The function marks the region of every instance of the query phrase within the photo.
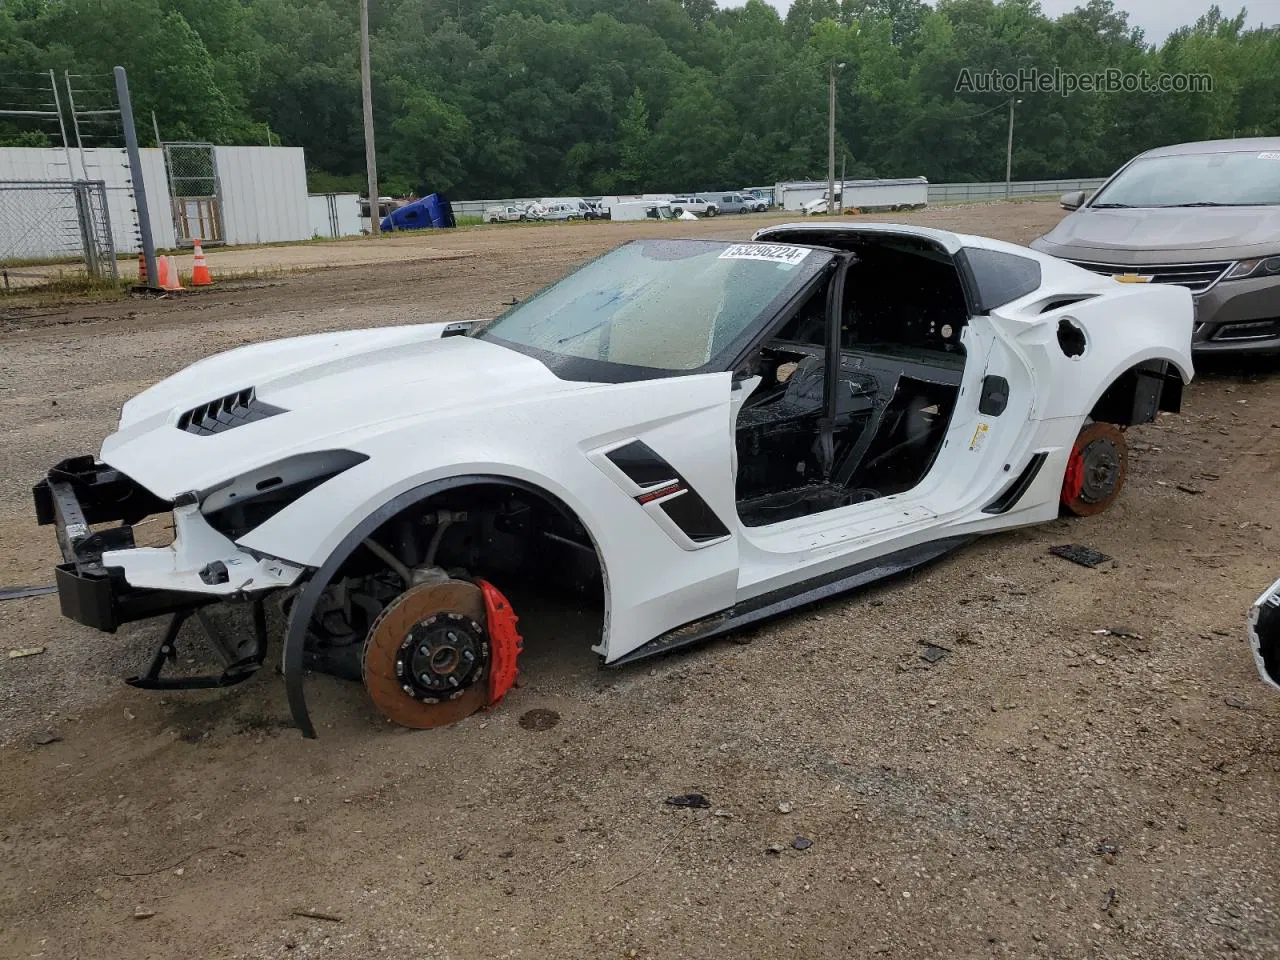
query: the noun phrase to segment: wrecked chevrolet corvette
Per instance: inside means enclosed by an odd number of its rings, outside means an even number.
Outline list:
[[[603,610],[596,654],[617,665],[686,645],[925,563],[985,532],[1102,511],[1118,497],[1126,476],[1125,428],[1177,408],[1191,372],[1192,297],[1183,287],[1125,285],[1016,245],[911,226],[838,223],[773,226],[746,243],[690,239],[638,239],[599,257],[493,320],[359,330],[254,344],[200,361],[130,400],[99,454],[63,460],[33,490],[38,521],[55,526],[64,561],[55,572],[64,615],[105,632],[148,617],[169,617],[150,666],[130,683],[160,689],[236,684],[262,665],[268,642],[264,599],[278,597],[286,617],[282,670],[296,724],[314,737],[301,679],[309,667],[361,677],[374,703],[391,721],[418,728],[450,723],[501,698],[513,681],[522,644],[511,600],[521,590]],[[193,615],[226,665],[220,674],[172,677],[180,629]],[[218,602],[250,605],[252,635],[228,639],[205,610]],[[137,547],[133,527],[151,515],[173,516],[173,543]]]

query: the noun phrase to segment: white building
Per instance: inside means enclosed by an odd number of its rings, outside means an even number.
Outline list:
[[[164,150],[146,147],[140,153],[152,233],[158,249],[188,244],[196,235],[207,243],[248,244],[306,240],[314,235],[309,209],[303,149],[290,147],[182,146],[182,151],[204,152],[203,169],[213,175],[185,180],[167,168]],[[85,179],[104,182],[112,234],[116,253],[136,253],[141,246],[127,152],[121,148],[72,149],[50,148],[0,148],[0,193],[6,181],[33,184]],[[0,260],[59,256],[63,252],[66,212],[66,191],[51,187],[48,191],[29,188],[14,192],[13,202],[24,209],[0,222]],[[197,197],[183,184],[203,183]],[[175,202],[174,187],[180,195]]]

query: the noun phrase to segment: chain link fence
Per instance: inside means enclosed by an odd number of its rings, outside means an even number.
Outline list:
[[[177,243],[184,246],[191,245],[194,238],[199,238],[206,244],[216,244],[224,241],[221,207],[218,194],[218,178],[213,144],[168,142],[163,145],[170,188],[171,203]]]
[[[105,184],[100,181],[0,181],[0,293],[67,280],[90,279],[115,281],[117,277],[115,250],[107,204]]]

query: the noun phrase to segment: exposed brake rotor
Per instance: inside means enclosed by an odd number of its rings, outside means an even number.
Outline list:
[[[362,659],[364,683],[377,708],[395,723],[418,730],[457,723],[489,702],[490,640],[486,625],[485,597],[478,585],[464,581],[449,580],[413,587],[393,600],[374,622],[365,641]]]
[[[1082,429],[1074,445],[1065,473],[1062,494],[1062,504],[1073,514],[1084,517],[1098,514],[1111,505],[1119,496],[1127,475],[1127,446],[1123,432],[1113,424],[1092,421]]]

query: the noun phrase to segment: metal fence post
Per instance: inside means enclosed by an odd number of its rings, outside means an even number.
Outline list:
[[[88,185],[84,180],[72,184],[77,218],[85,260],[86,270],[90,277],[97,278],[101,277],[101,271],[96,244],[96,237],[88,193]]]
[[[147,285],[153,289],[157,289],[159,280],[156,262],[156,253],[150,220],[143,173],[126,72],[123,66],[115,66],[114,74],[124,136],[129,159],[130,171],[139,224],[139,230],[147,274]]]

